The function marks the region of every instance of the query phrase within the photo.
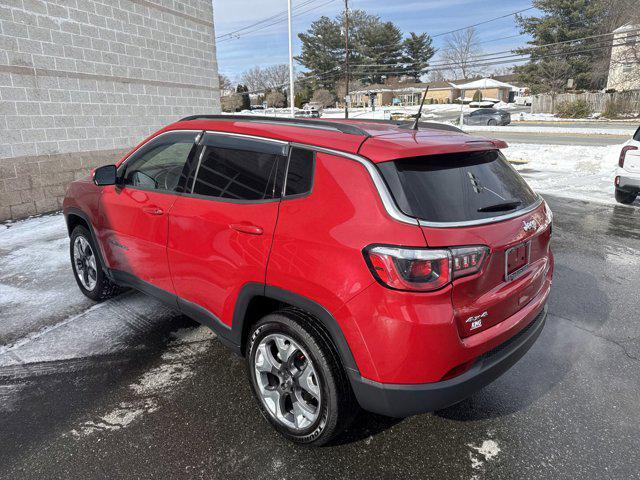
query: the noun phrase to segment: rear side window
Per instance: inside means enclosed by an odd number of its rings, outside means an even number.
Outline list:
[[[291,151],[287,172],[285,194],[287,196],[301,195],[308,194],[312,189],[314,166],[314,152],[310,150],[295,148]]]
[[[639,127],[634,136],[634,140],[639,141],[640,141],[640,129]]]
[[[480,220],[514,212],[530,206],[537,201],[538,197],[498,150],[481,152],[437,155],[403,159],[382,163],[378,165],[399,207],[405,214],[433,222],[456,222]]]
[[[193,194],[233,200],[250,201],[270,200],[279,197],[281,192],[281,183],[278,179],[286,162],[283,147],[279,144],[213,135],[208,135],[205,139],[201,158],[193,188]]]

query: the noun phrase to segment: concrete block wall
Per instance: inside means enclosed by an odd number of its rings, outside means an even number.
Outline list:
[[[213,23],[212,0],[3,0],[0,4],[0,221],[59,209],[66,186],[72,179],[85,176],[92,167],[113,162],[155,130],[184,116],[196,113],[220,113],[220,105]]]

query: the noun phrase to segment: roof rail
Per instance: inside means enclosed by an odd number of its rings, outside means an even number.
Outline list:
[[[183,118],[179,121],[204,120],[248,121],[246,122],[286,125],[307,128],[322,129],[341,132],[346,134],[370,137],[369,133],[363,129],[353,124],[342,123],[335,121],[329,121],[310,119],[303,119],[246,115],[221,115],[205,114],[203,115],[194,115]]]
[[[422,121],[418,122],[418,127],[437,130],[450,131],[460,133],[468,133],[453,125],[444,123],[430,122],[423,122]],[[362,122],[373,123],[379,123],[384,124],[395,125],[401,128],[411,128],[414,122],[410,120],[395,120],[373,119],[362,119]]]

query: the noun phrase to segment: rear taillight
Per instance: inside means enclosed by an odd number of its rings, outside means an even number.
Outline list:
[[[638,150],[638,147],[634,146],[626,146],[622,148],[619,159],[619,167],[622,168],[624,167],[625,157],[626,159],[626,153],[629,151]]]
[[[365,260],[375,278],[384,285],[393,289],[415,291],[432,291],[442,288],[456,278],[474,274],[480,271],[489,253],[488,247],[484,246],[459,247],[444,249],[409,248],[390,246],[371,246],[364,250]]]

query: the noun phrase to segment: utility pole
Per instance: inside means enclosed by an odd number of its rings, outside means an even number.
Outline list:
[[[346,72],[345,81],[345,119],[349,118],[348,106],[349,96],[349,17],[348,0],[345,0],[345,74]]]
[[[295,115],[294,96],[294,81],[293,58],[292,33],[292,0],[288,0],[288,22],[289,44],[289,88],[290,112],[292,117],[296,116]]]

